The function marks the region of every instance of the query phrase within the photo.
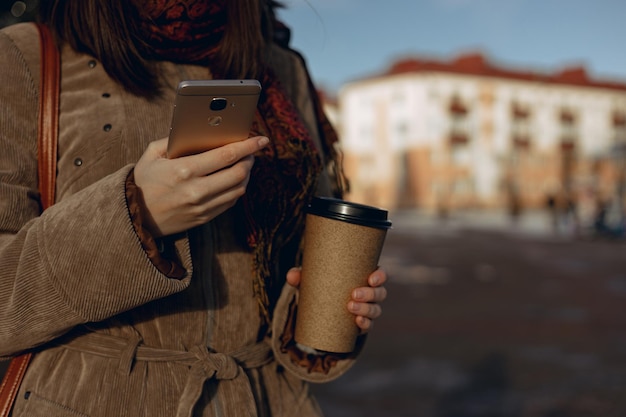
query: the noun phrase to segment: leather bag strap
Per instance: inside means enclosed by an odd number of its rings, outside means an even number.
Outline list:
[[[45,25],[37,24],[40,38],[41,61],[40,81],[38,143],[38,180],[42,209],[44,210],[54,203],[55,191],[57,156],[60,61],[59,53],[49,28]],[[28,366],[34,354],[30,352],[15,357],[11,361],[0,386],[0,417],[5,417],[9,416]]]
[[[54,204],[56,183],[59,106],[60,74],[60,61],[59,52],[54,41],[52,34],[47,26],[38,24],[41,42],[41,62],[38,139],[38,165],[39,187],[43,211]]]
[[[16,398],[20,386],[28,366],[32,357],[32,353],[26,353],[12,359],[0,386],[0,417],[6,417],[10,416],[11,410]]]

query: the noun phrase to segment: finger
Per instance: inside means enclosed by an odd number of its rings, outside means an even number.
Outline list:
[[[186,192],[185,197],[180,200],[186,204],[186,209],[192,217],[203,223],[210,220],[218,214],[235,205],[239,198],[245,194],[247,182],[245,182],[229,189],[216,191],[215,189],[210,193],[202,193],[202,187],[194,187],[194,190]]]
[[[161,138],[163,139],[156,140],[150,143],[147,148],[146,151],[152,158],[156,159],[161,158],[165,158],[167,153],[167,148],[168,138]]]
[[[230,166],[242,159],[255,153],[267,145],[270,140],[266,137],[255,137],[233,143],[208,151],[198,154],[185,157],[178,159],[185,160],[186,165],[194,176],[205,176]]]
[[[353,290],[352,295],[352,300],[359,302],[368,302],[381,303],[386,299],[387,295],[387,291],[385,287],[361,287]]]
[[[379,268],[371,274],[368,278],[368,284],[373,287],[375,287],[383,285],[387,280],[387,276],[384,270],[383,270]]]
[[[211,199],[208,197],[201,202],[194,204],[192,204],[188,207],[189,213],[193,215],[204,222],[211,220],[215,215],[216,211],[222,212],[229,208],[233,207],[240,197],[242,197],[245,193],[245,187],[241,186],[224,191],[218,194],[214,194]]]
[[[206,205],[221,204],[238,199],[245,193],[250,177],[250,172],[254,162],[254,157],[248,156],[234,165],[208,176],[204,176],[193,178],[186,182],[182,181],[178,191],[184,196],[183,200],[200,211],[204,210]]]
[[[234,164],[209,175],[197,177],[196,181],[198,186],[203,187],[210,187],[210,189],[223,190],[227,190],[240,185],[247,185],[247,184],[251,170],[254,164],[254,156],[246,156]]]
[[[292,268],[287,272],[286,279],[289,284],[295,287],[299,287],[301,280],[301,268],[299,267],[296,267]]]
[[[348,308],[350,312],[356,315],[365,317],[371,319],[376,319],[382,315],[382,309],[379,304],[363,303],[349,301]]]
[[[360,328],[362,332],[361,331],[362,334],[367,332],[371,330],[374,324],[372,320],[362,316],[357,316],[355,319],[356,325]]]

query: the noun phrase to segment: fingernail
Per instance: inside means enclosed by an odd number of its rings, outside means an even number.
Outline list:
[[[356,303],[352,302],[350,302],[348,306],[349,310],[353,312],[357,312],[358,310],[358,305]]]
[[[374,285],[374,286],[379,284],[381,280],[380,276],[377,274],[376,274],[372,276],[371,280],[371,284]]]
[[[269,142],[269,138],[265,137],[261,137],[260,139],[259,137],[258,143],[259,147],[263,147],[267,145]]]
[[[354,294],[354,298],[359,300],[363,298],[364,295],[362,290],[355,290],[353,296]]]

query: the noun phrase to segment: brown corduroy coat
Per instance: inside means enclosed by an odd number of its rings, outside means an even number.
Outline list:
[[[275,309],[270,335],[259,337],[261,322],[251,283],[251,253],[232,236],[235,219],[229,211],[176,241],[179,258],[187,273],[183,279],[171,279],[161,273],[144,252],[130,218],[125,195],[125,179],[150,141],[167,136],[176,86],[181,79],[207,78],[207,68],[162,63],[168,84],[162,97],[151,101],[131,95],[110,79],[96,59],[63,47],[62,60],[57,203],[40,216],[38,203],[36,138],[39,73],[39,40],[33,24],[19,24],[0,31],[0,272],[0,356],[10,356],[27,349],[43,347],[30,366],[17,399],[13,417],[214,416],[319,416],[321,412],[308,390],[308,381],[322,382],[337,378],[353,364],[352,358],[339,361],[327,374],[311,372],[295,364],[281,348],[279,338],[287,321],[289,305],[298,292],[286,285]],[[288,51],[275,47],[272,51],[273,66],[301,112],[306,124],[318,141],[311,100],[307,92],[303,63]]]

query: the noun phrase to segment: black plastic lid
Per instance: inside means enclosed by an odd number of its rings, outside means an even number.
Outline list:
[[[307,209],[308,213],[319,216],[365,226],[383,229],[387,229],[391,228],[391,221],[387,219],[388,211],[374,207],[332,198],[322,197],[315,197]]]

